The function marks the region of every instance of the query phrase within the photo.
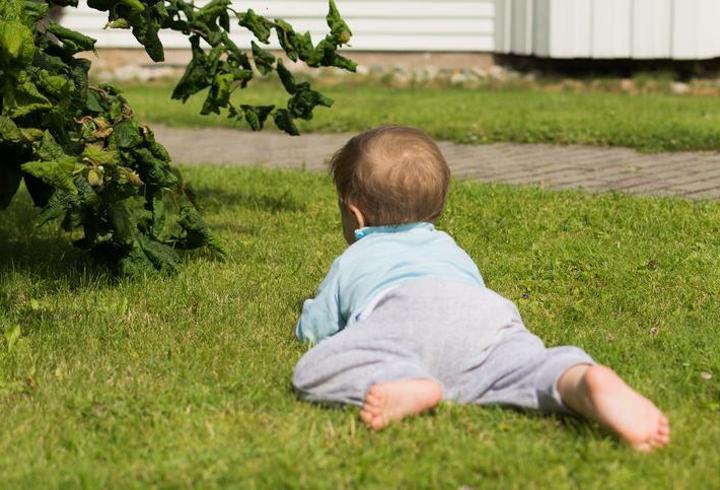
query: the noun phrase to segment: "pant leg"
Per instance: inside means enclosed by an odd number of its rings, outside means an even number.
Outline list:
[[[410,379],[431,378],[417,357],[405,343],[387,334],[389,329],[383,329],[366,321],[365,323],[343,331],[321,342],[305,354],[295,366],[292,383],[300,398],[308,401],[329,404],[339,403],[361,405],[367,391],[373,384],[400,379]]]
[[[557,380],[569,368],[578,364],[594,364],[593,359],[579,348],[570,346],[546,348],[541,340],[529,332],[525,331],[512,334],[503,339],[490,353],[485,363],[471,376],[466,377],[465,401],[471,403],[505,405],[548,412],[572,413],[562,401],[557,388]]]

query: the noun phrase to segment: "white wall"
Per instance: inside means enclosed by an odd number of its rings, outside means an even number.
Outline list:
[[[390,51],[492,51],[494,47],[494,0],[459,0],[455,1],[401,0],[386,1],[374,0],[336,0],[338,7],[354,34],[350,49]],[[232,2],[236,10],[252,9],[271,18],[284,18],[300,31],[308,30],[312,33],[314,42],[318,42],[328,31],[325,21],[328,5],[327,0],[246,0]],[[127,30],[102,30],[107,18],[106,13],[98,12],[87,7],[85,0],[81,0],[79,9],[67,8],[62,23],[66,26],[80,31],[97,39],[97,47],[137,47],[138,43]],[[184,48],[190,45],[182,34],[167,33],[160,36],[167,48]],[[233,38],[241,46],[248,46],[251,38],[236,22],[231,28]],[[196,4],[201,7],[207,0],[197,0]]]
[[[643,59],[662,58],[685,59],[704,59],[720,56],[720,0],[496,0],[496,52],[559,58],[626,58]]]

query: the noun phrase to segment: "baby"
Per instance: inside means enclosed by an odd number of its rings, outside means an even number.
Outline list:
[[[447,233],[436,230],[433,224],[444,209],[451,173],[437,145],[418,129],[386,125],[355,136],[332,157],[331,169],[337,189],[344,236],[350,247],[334,261],[315,298],[306,301],[295,332],[301,341],[317,344],[302,357],[294,370],[293,385],[302,398],[314,402],[361,405],[361,420],[375,431],[394,421],[429,410],[445,399],[463,403],[508,405],[527,409],[580,415],[598,422],[639,451],[650,451],[670,443],[669,419],[650,401],[632,389],[611,369],[597,364],[581,349],[569,346],[546,348],[541,340],[526,329],[514,304],[486,287],[475,264]]]

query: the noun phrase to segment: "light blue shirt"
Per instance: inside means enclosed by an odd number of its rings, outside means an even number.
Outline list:
[[[355,231],[357,241],[335,260],[313,299],[306,300],[295,330],[296,335],[300,341],[316,343],[357,322],[363,312],[380,293],[407,280],[427,276],[466,281],[484,287],[484,282],[476,265],[465,251],[461,249],[447,233],[436,231],[432,223],[422,222],[395,226],[366,227]]]

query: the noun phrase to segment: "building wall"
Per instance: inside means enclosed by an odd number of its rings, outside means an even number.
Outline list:
[[[716,0],[496,0],[496,52],[557,58],[596,58],[601,59],[622,58],[645,59],[661,58],[678,59],[706,59],[720,56],[720,1]]]
[[[458,0],[454,1],[404,0],[383,1],[375,0],[336,0],[338,7],[354,34],[350,49],[368,51],[464,51],[487,52],[494,50],[494,26],[495,0]],[[300,31],[310,30],[316,43],[328,32],[325,17],[328,7],[327,0],[259,0],[233,2],[233,7],[237,10],[253,9],[258,13],[274,18],[283,18]],[[67,8],[62,23],[66,26],[80,31],[97,39],[97,47],[116,48],[138,47],[137,42],[128,30],[103,29],[107,19],[107,14],[88,8],[85,0],[81,0],[79,9]],[[165,33],[160,36],[166,48],[184,48],[189,46],[187,39],[179,33]],[[249,47],[251,36],[235,23],[231,30],[234,40],[241,46]],[[202,6],[207,0],[198,0],[195,5]],[[273,41],[273,47],[277,47],[277,42]]]

